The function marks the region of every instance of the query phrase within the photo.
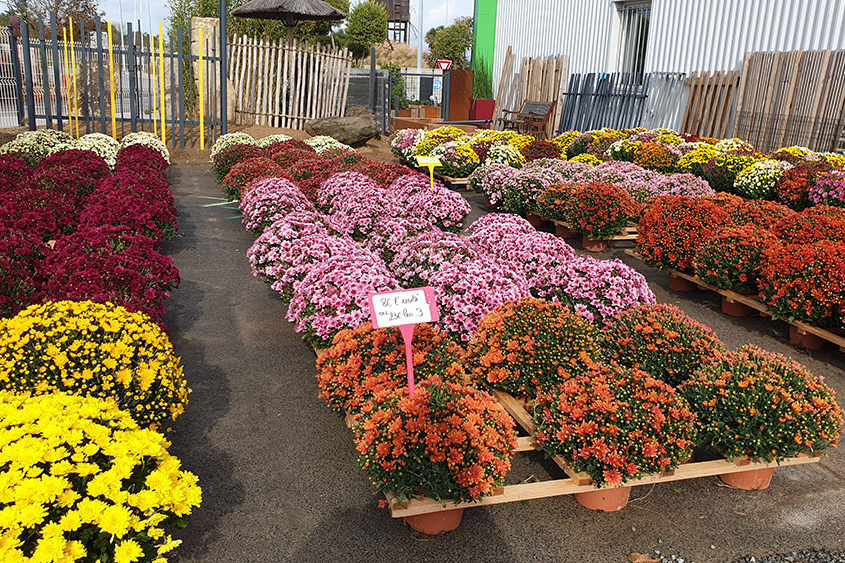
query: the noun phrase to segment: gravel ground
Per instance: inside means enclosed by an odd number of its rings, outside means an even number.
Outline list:
[[[378,497],[357,464],[348,429],[317,397],[313,354],[284,319],[285,308],[269,288],[251,276],[245,252],[254,238],[242,229],[235,210],[217,205],[219,194],[206,165],[177,164],[170,172],[184,237],[165,246],[181,271],[182,284],[169,301],[166,322],[193,391],[187,411],[174,425],[172,452],[200,477],[205,500],[178,535],[185,542],[176,555],[180,561],[455,561],[535,561],[624,562],[635,552],[701,562],[775,561],[843,561],[840,551],[801,552],[810,547],[842,551],[845,534],[845,462],[839,450],[815,464],[777,469],[770,490],[746,493],[725,487],[716,477],[634,488],[628,508],[613,514],[591,512],[567,497],[468,509],[459,530],[441,537],[423,537],[377,508]],[[825,377],[845,397],[845,361],[836,350],[808,354],[787,345],[785,325],[756,317],[733,319],[720,314],[718,297],[704,292],[682,295],[668,292],[668,276],[618,252],[614,253],[646,275],[659,301],[675,303],[691,316],[712,327],[731,349],[750,342],[791,356]],[[561,472],[537,453],[518,454],[508,482],[559,477]],[[470,193],[474,217],[482,214],[483,199]],[[786,553],[778,559],[765,559],[772,553]]]

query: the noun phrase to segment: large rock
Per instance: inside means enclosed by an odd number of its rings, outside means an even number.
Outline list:
[[[305,124],[306,131],[313,136],[320,135],[328,135],[343,143],[353,146],[358,146],[379,135],[379,129],[373,113],[367,108],[360,106],[350,106],[346,111],[346,117],[332,117],[313,120]]]

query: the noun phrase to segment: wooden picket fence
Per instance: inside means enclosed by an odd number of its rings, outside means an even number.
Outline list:
[[[273,41],[269,39],[235,35],[230,45],[229,68],[235,91],[235,118],[237,123],[247,125],[263,125],[296,129],[303,129],[307,120],[342,115],[345,111],[353,55],[346,49],[317,46],[295,41],[289,43],[284,39]]]
[[[783,146],[802,145],[817,150],[833,150],[838,144],[845,118],[845,50],[827,51],[762,52],[746,53],[742,69],[742,77],[738,95],[734,136],[749,140],[758,150],[767,151]]]
[[[690,91],[681,127],[681,132],[716,138],[723,138],[728,136],[732,111],[740,78],[739,71],[727,72],[694,72],[686,81]]]

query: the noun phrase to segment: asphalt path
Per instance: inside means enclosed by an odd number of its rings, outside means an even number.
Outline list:
[[[318,400],[313,353],[284,318],[286,308],[266,284],[252,277],[245,253],[255,238],[241,227],[237,210],[223,204],[207,164],[172,166],[169,176],[180,213],[179,224],[183,237],[164,246],[180,270],[182,283],[168,301],[167,326],[193,392],[187,410],[174,424],[172,453],[200,478],[204,501],[177,534],[185,542],[176,552],[178,561],[252,562],[275,561],[522,561],[623,562],[631,552],[677,554],[689,561],[732,561],[741,557],[819,547],[841,550],[845,529],[845,457],[838,450],[817,465],[778,468],[768,491],[746,492],[729,489],[715,477],[633,488],[630,505],[618,513],[597,513],[582,507],[570,496],[468,509],[457,531],[440,537],[421,536],[377,506],[378,497],[357,464],[350,433],[343,421]],[[834,350],[810,355],[787,345],[785,325],[759,318],[733,319],[720,313],[718,296],[706,293],[683,295],[668,292],[668,276],[625,256],[624,260],[645,273],[659,301],[677,304],[691,316],[712,327],[730,349],[750,342],[793,357],[826,379],[845,398],[845,356]],[[536,453],[518,454],[508,482],[561,477],[560,471]],[[476,217],[483,213],[483,200],[468,193]]]

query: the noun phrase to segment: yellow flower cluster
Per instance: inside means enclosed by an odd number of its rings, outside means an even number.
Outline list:
[[[833,167],[845,167],[845,154],[840,154],[827,152],[825,153],[821,153],[820,157]]]
[[[125,410],[143,427],[157,428],[160,423],[174,419],[183,412],[189,393],[180,363],[167,336],[144,314],[130,312],[121,307],[106,303],[62,301],[30,306],[13,318],[0,320],[0,389],[38,394],[62,391],[81,395],[114,399],[119,407]]]
[[[714,146],[707,144],[703,144],[680,157],[676,166],[679,171],[685,173],[700,174],[703,166],[720,152]]]
[[[118,563],[141,561],[165,561],[164,555],[181,544],[165,532],[164,526],[191,512],[201,501],[201,492],[194,474],[181,470],[179,460],[167,453],[168,441],[158,432],[140,428],[128,414],[118,408],[114,401],[59,393],[30,397],[0,391],[0,558],[4,562],[101,560],[103,555]]]
[[[565,154],[565,151],[571,142],[581,134],[579,131],[566,131],[556,137],[552,139],[552,142],[560,146]]]
[[[452,126],[441,126],[430,131],[427,133],[434,136],[445,137],[451,140],[455,140],[455,141],[463,139],[469,136],[467,133],[459,128]]]
[[[574,162],[579,162],[587,164],[591,166],[597,166],[603,162],[602,160],[595,156],[591,154],[587,153],[583,153],[574,157],[570,160]]]
[[[684,139],[678,135],[674,133],[662,133],[656,137],[655,141],[665,144],[672,145],[676,146],[684,143]]]

